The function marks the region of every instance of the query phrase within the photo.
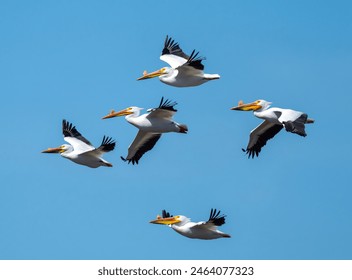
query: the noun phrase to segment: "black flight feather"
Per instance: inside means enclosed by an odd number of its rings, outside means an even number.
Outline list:
[[[104,136],[100,147],[99,148],[104,152],[108,152],[114,150],[116,144],[116,140],[115,142],[111,137],[105,136]]]
[[[189,56],[185,54],[179,46],[179,44],[172,39],[172,38],[167,35],[164,43],[164,47],[162,51],[162,55],[166,55],[169,54],[174,55],[188,59],[189,57]]]
[[[204,70],[204,65],[200,62],[205,59],[204,57],[200,57],[198,56],[199,52],[196,53],[194,49],[191,54],[186,63],[188,65],[196,69],[200,70]]]
[[[174,216],[172,215],[168,212],[165,211],[167,210],[162,210],[162,218],[169,218]]]
[[[160,109],[168,110],[176,112],[178,111],[173,107],[177,105],[177,102],[173,102],[167,99],[164,102],[164,97],[162,97],[160,103],[158,107]]]
[[[81,135],[73,124],[69,122],[64,119],[62,123],[62,130],[64,137],[73,137],[78,139],[87,144],[92,146],[92,144],[85,138]]]
[[[241,149],[248,154],[248,158],[256,156],[258,157],[259,153],[261,152],[261,148],[266,145],[267,141],[272,138],[279,132],[280,132],[283,127],[283,126],[278,124],[271,127],[263,133],[259,135],[258,136],[257,142],[255,143],[251,146],[247,146],[247,150]]]
[[[211,210],[208,222],[210,222],[217,226],[221,226],[221,225],[225,224],[225,219],[226,215],[220,215],[220,210],[218,211],[215,209],[211,209]]]
[[[141,157],[148,151],[152,149],[161,136],[161,134],[155,134],[152,138],[148,139],[137,151],[131,158],[128,158],[126,159],[122,157],[120,158],[124,161],[128,161],[128,164],[132,162],[133,165],[138,163]]]

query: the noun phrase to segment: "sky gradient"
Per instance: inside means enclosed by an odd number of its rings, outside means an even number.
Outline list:
[[[0,80],[2,128],[1,138],[0,237],[0,259],[352,259],[352,191],[350,182],[351,162],[349,105],[352,101],[351,67],[352,63],[352,5],[350,1],[179,1],[175,3],[160,1],[6,1],[0,1]],[[189,125],[188,135],[171,133],[163,135],[152,151],[145,154],[137,167],[121,161],[138,130],[121,118],[101,120],[111,109],[120,110],[132,105],[147,108],[157,107],[162,96],[178,102],[175,121]],[[263,148],[259,158],[248,159],[241,149],[246,147],[250,131],[261,122],[250,113],[228,110],[240,101],[249,102],[261,98],[273,102],[273,106],[304,111],[317,122],[306,127],[307,138],[282,131]],[[205,73],[220,74],[222,78],[194,88],[173,88],[157,80],[135,81],[144,70],[153,71],[165,65],[159,58],[166,35],[172,36],[189,55],[194,48],[204,57]],[[103,157],[115,167],[93,169],[75,164],[57,155],[41,154],[42,150],[65,143],[61,132],[62,118],[72,122],[81,133],[97,147],[105,134],[117,140],[117,149]],[[233,237],[209,241],[186,239],[167,227],[148,223],[165,209],[175,215],[186,215],[194,221],[207,220],[211,208],[217,208],[227,215],[225,224],[220,229]]]

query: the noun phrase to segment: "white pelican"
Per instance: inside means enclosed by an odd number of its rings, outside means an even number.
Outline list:
[[[142,77],[136,80],[142,80],[157,77],[159,77],[160,81],[166,84],[177,87],[188,87],[197,86],[202,84],[208,81],[221,78],[218,74],[205,74],[203,71],[205,66],[201,63],[204,58],[198,56],[199,51],[196,53],[194,49],[190,56],[186,55],[181,49],[177,43],[170,37],[166,36],[164,47],[161,54],[160,59],[169,64],[172,67],[164,67],[159,70],[153,72],[148,74],[145,70]]]
[[[193,222],[188,218],[181,215],[173,216],[164,210],[162,212],[162,218],[158,215],[156,220],[150,221],[150,223],[167,225],[180,234],[187,237],[195,239],[207,239],[205,240],[214,239],[225,237],[226,238],[232,237],[230,235],[217,230],[217,226],[225,225],[225,215],[220,215],[220,212],[215,209],[211,209],[209,220],[205,222],[203,221],[197,223]]]
[[[104,136],[100,147],[96,148],[86,139],[78,132],[75,126],[63,119],[62,126],[62,131],[64,136],[64,140],[71,145],[64,144],[56,148],[49,148],[41,152],[46,153],[60,153],[60,155],[78,164],[84,165],[92,168],[96,168],[100,166],[112,167],[112,164],[101,158],[104,153],[114,150],[116,142],[111,139],[113,138]]]
[[[125,161],[132,162],[132,164],[138,163],[143,154],[152,149],[163,133],[172,132],[187,133],[188,129],[186,125],[177,123],[172,118],[177,110],[173,107],[178,103],[174,102],[171,102],[162,98],[159,107],[148,110],[148,113],[140,115],[140,112],[143,108],[132,106],[118,112],[112,111],[106,116],[102,118],[104,119],[122,116],[126,116],[125,119],[140,130],[128,149],[128,154],[126,158],[120,157]]]
[[[289,109],[275,108],[269,108],[272,103],[264,100],[258,100],[252,103],[244,104],[241,100],[237,106],[230,109],[235,110],[248,111],[253,110],[255,116],[265,120],[261,124],[251,131],[248,145],[246,149],[247,150],[241,149],[248,154],[248,158],[251,157],[258,156],[263,146],[265,146],[267,141],[272,138],[285,126],[286,131],[297,134],[304,137],[307,135],[305,131],[305,123],[314,123],[314,120],[308,118],[307,114]]]

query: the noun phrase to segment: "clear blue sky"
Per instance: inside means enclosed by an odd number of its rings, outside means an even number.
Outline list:
[[[84,1],[0,1],[0,72],[1,116],[0,259],[352,259],[351,151],[350,106],[352,102],[351,66],[352,62],[352,5],[350,1],[176,1]],[[188,125],[190,134],[165,134],[154,148],[142,158],[138,167],[120,161],[138,130],[122,119],[100,120],[111,109],[118,110],[133,105],[145,108],[157,106],[162,96],[178,102],[175,120]],[[261,122],[249,112],[229,111],[241,99],[247,102],[262,98],[273,102],[274,106],[302,110],[317,121],[307,127],[308,136],[304,138],[283,131],[264,147],[259,158],[248,160],[240,148],[246,147],[250,130]],[[221,74],[221,79],[193,88],[174,88],[163,84],[156,79],[136,82],[143,70],[153,71],[165,65],[159,58],[167,33],[175,39],[187,54],[196,48],[205,58],[205,72]],[[44,149],[62,144],[61,123],[63,118],[72,122],[83,135],[98,146],[104,134],[111,136],[118,141],[116,150],[104,156],[115,167],[92,169],[77,165],[57,155],[41,154]],[[163,208],[174,214],[183,214],[195,221],[206,220],[212,207],[220,209],[227,215],[227,222],[221,229],[233,238],[208,241],[186,239],[165,226],[149,224]]]

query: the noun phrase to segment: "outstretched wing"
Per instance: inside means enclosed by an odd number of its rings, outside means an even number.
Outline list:
[[[126,158],[121,157],[123,161],[128,161],[128,163],[132,162],[132,164],[138,164],[139,161],[142,156],[148,151],[152,149],[161,136],[161,134],[157,133],[149,133],[141,131],[139,131],[136,136],[134,140],[130,146],[128,150],[128,154]]]
[[[206,222],[198,222],[195,226],[196,228],[211,229],[216,229],[217,227],[222,225],[225,224],[225,219],[226,215],[220,215],[221,210],[217,211],[216,209],[211,209],[210,215],[208,221]]]
[[[73,146],[74,150],[78,152],[86,152],[95,149],[93,145],[85,138],[81,135],[73,124],[69,122],[64,119],[62,123],[62,131],[64,136],[64,140]]]
[[[196,54],[195,51],[194,49],[191,55],[187,61],[182,65],[176,68],[178,71],[178,77],[181,78],[185,77],[186,78],[191,76],[192,77],[203,77],[204,75],[204,66],[202,63],[203,58],[198,56],[198,51]]]
[[[164,47],[162,51],[162,55],[174,55],[183,58],[187,60],[190,57],[184,53],[177,42],[175,42],[172,38],[167,35],[164,43]]]
[[[189,56],[185,54],[179,46],[180,45],[176,42],[170,37],[166,36],[165,42],[164,43],[164,47],[161,54],[160,59],[165,62],[169,64],[172,68],[176,68],[186,63],[189,58]]]
[[[164,102],[164,97],[162,97],[159,105],[157,108],[149,109],[148,111],[150,112],[147,118],[158,118],[171,119],[172,117],[177,111],[174,107],[175,106],[178,104],[175,102],[173,102],[167,99]]]
[[[99,157],[103,154],[110,151],[114,150],[116,143],[117,142],[110,137],[104,136],[101,144],[99,147],[93,150],[86,152],[86,154],[91,154],[96,156]]]
[[[241,149],[248,154],[248,158],[256,156],[258,156],[263,146],[265,146],[268,140],[272,138],[278,133],[280,132],[283,127],[283,125],[279,124],[275,124],[266,120],[263,122],[253,130],[251,131],[250,136],[249,142],[246,149],[247,150]]]

